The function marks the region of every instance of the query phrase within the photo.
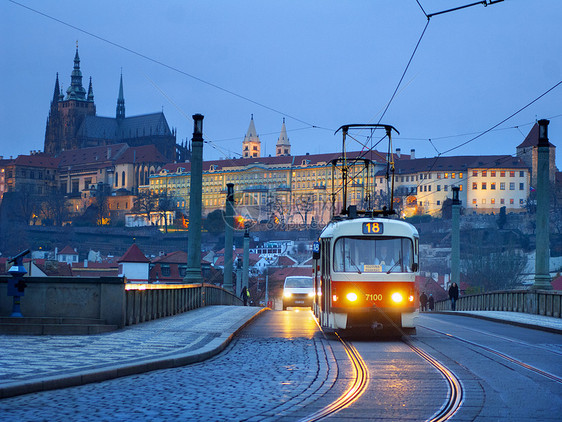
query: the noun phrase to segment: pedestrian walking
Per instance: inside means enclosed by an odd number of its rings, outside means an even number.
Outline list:
[[[243,305],[247,307],[249,296],[250,298],[250,294],[246,286],[244,286],[241,293],[241,297],[243,301]]]
[[[456,301],[458,300],[459,296],[459,290],[457,285],[454,281],[448,291],[449,297],[451,301],[451,310],[454,311],[456,310]]]
[[[424,291],[420,296],[421,311],[427,311],[427,306],[428,298]]]
[[[431,293],[428,299],[428,307],[430,311],[432,311],[434,310],[435,300],[434,302],[434,298]]]

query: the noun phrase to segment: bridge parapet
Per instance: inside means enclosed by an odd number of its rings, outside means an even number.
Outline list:
[[[455,307],[459,311],[498,311],[519,312],[561,318],[562,295],[562,291],[540,290],[514,290],[512,291],[498,291],[459,297]],[[436,310],[451,310],[451,305],[449,300],[437,301],[435,305]]]
[[[241,299],[220,287],[208,284],[128,284],[123,277],[26,277],[27,288],[21,303],[22,314],[26,317],[47,318],[88,318],[104,320],[106,324],[122,327],[176,314],[204,306],[217,305],[242,305]],[[8,277],[0,277],[0,316],[9,316],[12,308],[11,298],[7,296],[7,285]]]

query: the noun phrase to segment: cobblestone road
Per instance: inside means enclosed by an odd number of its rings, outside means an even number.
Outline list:
[[[98,421],[102,420],[115,421],[145,420],[158,421],[177,420],[194,421],[273,420],[311,402],[318,395],[330,388],[335,379],[333,356],[324,339],[317,336],[313,338],[238,338],[220,355],[206,362],[185,367],[158,371],[84,386],[33,394],[0,400],[0,421]]]

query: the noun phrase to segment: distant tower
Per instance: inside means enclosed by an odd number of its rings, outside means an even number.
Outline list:
[[[285,118],[283,118],[283,122],[281,132],[276,145],[276,156],[289,156],[290,154],[291,147],[287,133],[285,123]]]
[[[516,147],[517,156],[523,160],[527,166],[531,168],[531,186],[536,188],[537,184],[538,155],[539,133],[539,127],[538,123],[535,123],[523,142]],[[549,142],[549,181],[554,184],[556,171],[555,157],[556,151],[556,146]]]
[[[125,103],[123,91],[123,81],[122,74],[121,72],[120,80],[119,93],[117,102],[116,113],[116,117],[119,121],[125,118]]]
[[[90,78],[88,93],[82,85],[82,73],[80,69],[80,61],[77,45],[74,61],[74,66],[71,76],[71,84],[66,91],[66,98],[63,97],[59,82],[58,73],[57,73],[53,97],[47,121],[45,136],[44,152],[55,155],[58,155],[61,151],[73,149],[77,149],[81,147],[78,137],[78,130],[87,115],[95,116],[96,112],[92,83]]]
[[[253,115],[252,113],[250,124],[246,135],[243,142],[243,158],[257,157],[261,157],[261,143],[257,134],[256,131],[253,119]]]

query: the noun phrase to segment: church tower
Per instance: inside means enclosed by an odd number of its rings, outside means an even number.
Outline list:
[[[276,146],[276,156],[288,156],[292,153],[290,151],[291,147],[287,133],[285,123],[285,118],[283,118],[283,122],[281,132],[278,139]]]
[[[66,98],[64,98],[59,84],[58,73],[56,78],[55,87],[48,118],[46,128],[44,148],[44,152],[57,156],[62,151],[66,150],[77,149],[81,147],[78,137],[78,130],[86,115],[95,115],[96,113],[92,83],[90,78],[88,93],[82,85],[82,73],[80,69],[80,59],[77,45],[74,61],[74,66],[71,76],[71,83],[66,92]]]
[[[261,143],[257,134],[256,131],[253,119],[253,115],[252,113],[250,124],[246,135],[243,142],[243,158],[257,157],[261,157]]]
[[[116,118],[119,120],[123,120],[125,117],[125,103],[123,91],[123,81],[122,74],[121,72],[120,80],[119,93],[117,102],[116,113]]]

